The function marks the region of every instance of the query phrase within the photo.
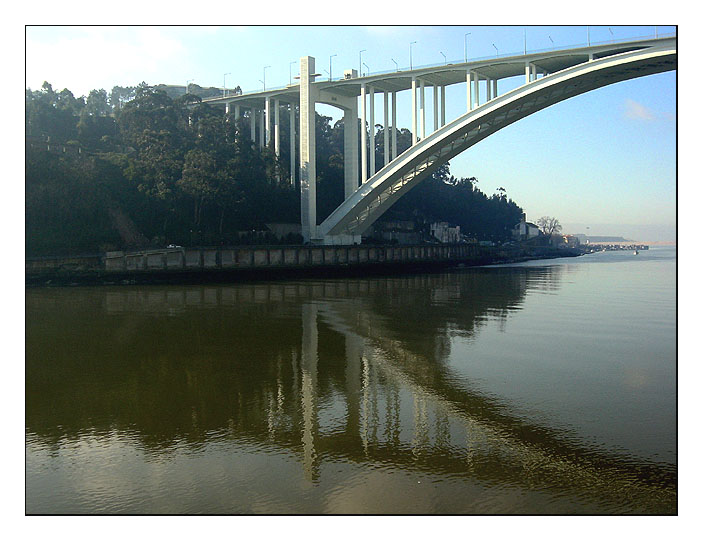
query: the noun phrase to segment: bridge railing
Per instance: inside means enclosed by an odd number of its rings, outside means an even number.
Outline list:
[[[659,33],[648,35],[600,41],[591,41],[590,45],[585,42],[539,49],[531,49],[485,56],[469,58],[468,63],[480,62],[541,53],[556,52],[580,48],[608,45],[614,45],[623,43],[676,37],[676,33]],[[413,70],[431,68],[441,68],[466,63],[461,59],[442,63],[436,63],[413,66]],[[365,77],[383,75],[390,75],[410,70],[409,65],[398,69],[382,70],[366,73],[359,77]],[[347,80],[343,76],[330,78],[320,79],[317,82],[339,82]],[[292,85],[281,85],[267,88],[265,92],[284,90]],[[236,97],[260,94],[263,90],[246,90]],[[218,96],[201,100],[205,102],[222,98]]]

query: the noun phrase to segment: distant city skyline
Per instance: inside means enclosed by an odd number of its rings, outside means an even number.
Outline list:
[[[205,87],[239,86],[245,91],[260,90],[265,79],[267,88],[287,85],[297,74],[300,55],[315,56],[321,78],[340,77],[346,68],[374,72],[408,68],[412,57],[413,67],[450,62],[531,51],[674,33],[675,27],[573,26],[509,26],[237,27],[27,27],[26,31],[26,87],[38,90],[46,79],[57,91],[67,87],[77,96],[86,95],[93,89],[140,84],[183,84],[193,82]],[[544,215],[556,216],[569,233],[587,233],[575,227],[587,224],[592,235],[618,235],[643,241],[675,240],[676,208],[676,72],[669,72],[612,85],[566,101],[524,119],[482,141],[450,162],[450,172],[457,177],[477,177],[479,189],[490,195],[500,186],[524,209],[530,222]],[[447,118],[454,118],[466,111],[465,85],[447,87]],[[410,93],[398,94],[399,127],[409,128]],[[518,79],[499,81],[500,94],[523,83]],[[342,115],[329,106],[318,106],[317,112],[338,119]],[[376,98],[377,120],[382,109],[381,97]],[[428,108],[427,126],[432,126],[432,106]],[[431,105],[432,95],[428,88],[427,99]]]

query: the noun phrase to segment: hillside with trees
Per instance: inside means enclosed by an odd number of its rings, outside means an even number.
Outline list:
[[[280,239],[262,233],[266,223],[300,223],[299,186],[290,185],[289,146],[282,143],[279,158],[271,148],[260,149],[249,140],[249,118],[236,120],[216,107],[201,103],[201,95],[169,92],[164,85],[153,87],[143,83],[135,87],[114,87],[110,93],[100,88],[78,99],[67,89],[57,92],[46,82],[40,90],[26,90],[26,182],[25,186],[26,248],[27,256],[102,252],[109,250],[180,245],[233,245],[245,243],[299,243],[302,239],[296,234]],[[453,178],[445,165],[395,204],[387,213],[388,219],[412,220],[419,225],[442,220],[461,226],[463,232],[479,239],[500,240],[509,238],[511,227],[519,221],[522,211],[501,189],[489,197],[476,187],[476,179]],[[343,122],[316,115],[318,216],[323,219],[343,201]],[[377,170],[383,163],[383,131],[375,129]],[[397,131],[399,153],[410,146],[412,134],[405,128]],[[281,141],[288,140],[288,112],[281,110]],[[213,89],[188,88],[208,95]]]

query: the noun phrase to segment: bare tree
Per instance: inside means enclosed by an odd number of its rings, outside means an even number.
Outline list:
[[[547,216],[543,216],[537,220],[537,225],[540,229],[544,235],[550,236],[553,234],[557,234],[563,229],[557,218]]]

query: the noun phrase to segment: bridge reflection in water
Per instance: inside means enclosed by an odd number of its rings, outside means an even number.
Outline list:
[[[27,291],[27,438],[57,454],[71,441],[127,432],[146,456],[167,457],[184,447],[196,454],[216,442],[255,447],[263,453],[293,454],[312,487],[324,480],[323,464],[367,465],[492,486],[499,485],[579,502],[576,512],[674,512],[676,503],[676,467],[588,445],[575,435],[515,413],[507,402],[479,391],[467,374],[457,372],[447,361],[454,337],[471,340],[487,321],[503,320],[521,307],[528,289],[558,289],[566,267],[554,266],[389,278],[219,286],[31,290]],[[545,513],[564,508],[544,508]]]

